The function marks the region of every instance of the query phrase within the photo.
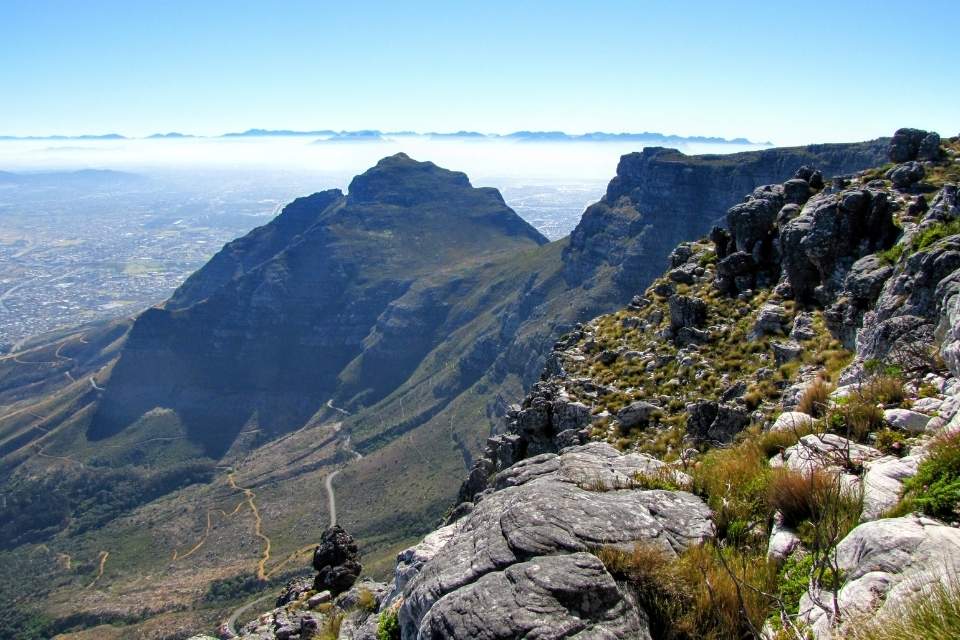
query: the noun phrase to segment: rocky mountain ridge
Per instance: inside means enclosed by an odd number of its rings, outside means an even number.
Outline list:
[[[494,189],[473,189],[464,175],[396,155],[355,180],[348,193],[324,192],[293,202],[275,221],[228,245],[164,305],[146,312],[130,327],[84,328],[32,344],[29,359],[14,354],[0,363],[2,402],[11,405],[1,418],[4,485],[12,498],[4,506],[4,521],[17,524],[0,567],[10,571],[0,584],[16,585],[25,574],[38,595],[23,602],[47,602],[51,629],[83,627],[89,619],[136,623],[125,634],[144,627],[182,628],[200,615],[213,616],[223,598],[294,570],[305,551],[304,530],[319,533],[329,520],[327,503],[337,500],[339,521],[351,529],[374,568],[418,537],[448,509],[457,486],[509,404],[539,377],[553,341],[578,323],[624,305],[636,292],[638,256],[654,259],[682,238],[652,232],[660,219],[685,220],[690,230],[703,222],[703,213],[681,193],[673,210],[638,210],[646,191],[643,174],[619,176],[614,184],[632,184],[613,207],[631,229],[616,246],[617,220],[605,240],[598,216],[585,216],[583,235],[591,247],[605,242],[610,251],[589,256],[566,240],[547,244],[508,209]],[[754,167],[741,179],[756,180],[767,163],[780,180],[793,174],[769,152],[759,165],[750,153],[733,161],[669,154],[669,171],[680,175],[702,164],[728,176],[738,162]],[[849,171],[871,164],[857,152],[849,156]],[[811,159],[810,153],[783,149],[783,157]],[[43,518],[30,508],[43,496]],[[875,142],[847,147],[872,150]]]
[[[706,240],[681,244],[671,253],[668,272],[621,311],[581,324],[556,344],[542,377],[522,403],[509,409],[507,432],[489,438],[444,526],[399,555],[393,584],[371,588],[376,607],[335,609],[340,638],[711,637],[818,638],[949,637],[950,617],[920,618],[932,606],[954,607],[960,593],[954,577],[960,568],[960,469],[953,464],[960,447],[960,255],[956,181],[960,179],[960,141],[916,130],[900,130],[890,143],[891,166],[825,182],[809,168],[783,183],[760,188],[727,212],[726,229],[716,228]],[[265,615],[242,638],[274,638],[270,622],[282,608]],[[296,629],[288,637],[315,637]]]

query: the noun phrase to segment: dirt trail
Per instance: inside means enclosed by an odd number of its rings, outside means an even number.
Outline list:
[[[55,365],[65,362],[74,362],[76,359],[72,357],[63,355],[60,351],[71,342],[78,341],[84,344],[88,344],[84,335],[79,336],[73,335],[62,339],[58,342],[45,344],[22,351],[16,351],[6,356],[0,358],[0,361],[10,359],[19,364],[30,365]],[[53,343],[58,345],[54,353],[56,360],[48,361],[42,361],[20,360],[21,356],[31,353],[49,348]]]
[[[36,455],[43,458],[62,461],[67,462],[78,465],[81,468],[86,468],[86,465],[82,462],[78,460],[65,456],[58,456],[44,453],[43,449],[46,447],[42,447],[37,449]]]
[[[102,576],[104,572],[105,563],[110,555],[108,551],[101,551],[100,553],[99,566],[97,575],[91,583],[87,587],[88,590],[93,587]]]
[[[270,559],[271,539],[262,532],[262,519],[258,509],[254,501],[255,494],[251,489],[239,487],[234,478],[234,471],[228,474],[227,479],[231,487],[244,493],[246,501],[254,516],[255,522],[254,532],[256,537],[260,538],[264,543],[263,551],[260,559],[257,564],[257,576],[261,581],[266,579],[265,565]]]
[[[174,550],[174,560],[178,559],[185,559],[202,547],[209,535],[212,527],[212,515],[218,512],[225,517],[227,516],[225,511],[219,509],[215,510],[208,510],[206,516],[206,527],[204,533],[196,544],[184,554],[182,556],[178,556],[178,551]]]
[[[334,406],[331,399],[329,399],[326,404],[327,407],[344,415],[351,415],[350,412],[344,409]]]
[[[204,532],[199,541],[189,550],[183,555],[179,555],[179,550],[175,549],[171,561],[187,558],[200,548],[201,548],[208,538],[212,528],[212,515],[216,513],[220,513],[224,519],[234,516],[247,503],[247,499],[245,498],[236,505],[236,507],[229,513],[221,509],[208,509],[206,516],[206,527]]]

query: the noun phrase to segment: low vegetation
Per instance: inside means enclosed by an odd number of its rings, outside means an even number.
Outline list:
[[[154,471],[138,467],[130,467],[119,469],[87,468],[71,469],[59,475],[19,481],[6,495],[0,507],[0,549],[9,549],[28,542],[42,542],[68,526],[71,532],[78,534],[101,526],[132,508],[190,484],[209,482],[215,476],[213,462],[208,460],[186,461],[162,470]]]
[[[344,617],[344,613],[337,613],[331,612],[325,619],[323,624],[318,631],[317,635],[315,636],[316,640],[335,640],[339,637],[340,631]]]
[[[630,552],[616,547],[604,547],[595,552],[611,574],[624,580],[630,585],[640,604],[650,616],[651,636],[665,640],[717,640],[750,636],[761,628],[768,612],[769,598],[762,593],[775,589],[776,568],[765,560],[762,554],[744,554],[733,548],[724,548],[708,545],[692,547],[676,558],[660,547],[650,544],[637,544]],[[748,589],[748,585],[758,585],[757,589]]]
[[[377,627],[377,640],[400,640],[401,636],[397,610],[396,608],[391,608],[380,614]]]
[[[802,412],[814,417],[820,417],[827,411],[829,396],[834,387],[830,383],[821,377],[817,377],[806,389],[800,398],[797,407],[797,411]]]
[[[928,515],[950,521],[956,520],[960,515],[957,508],[960,503],[960,432],[954,432],[936,440],[929,446],[929,456],[919,466],[917,475],[905,482],[906,491],[903,498],[895,511],[895,515],[901,515],[917,510]]]

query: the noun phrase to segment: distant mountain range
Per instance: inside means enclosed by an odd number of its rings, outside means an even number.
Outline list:
[[[128,139],[127,137],[114,133],[108,134],[86,134],[73,136],[59,135],[35,136],[18,136],[0,135],[0,140],[119,140]]]
[[[485,133],[470,131],[420,133],[411,131],[384,132],[379,130],[360,130],[352,131],[316,130],[303,131],[293,130],[250,129],[242,132],[231,132],[216,136],[200,136],[178,132],[156,133],[143,138],[129,137],[114,133],[95,135],[66,136],[62,135],[40,136],[16,136],[0,135],[0,140],[103,140],[207,138],[309,137],[319,137],[318,143],[333,142],[356,142],[385,141],[390,138],[421,137],[438,140],[458,139],[463,140],[502,140],[540,142],[638,142],[658,144],[679,144],[688,143],[772,146],[771,142],[754,142],[742,137],[730,139],[711,136],[683,136],[653,132],[629,133],[593,132],[581,134],[570,134],[560,131],[519,131],[507,134]]]

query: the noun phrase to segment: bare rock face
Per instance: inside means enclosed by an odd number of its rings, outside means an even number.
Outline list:
[[[763,305],[758,312],[753,330],[753,336],[774,335],[784,335],[784,327],[789,320],[786,310],[781,305],[768,303]]]
[[[888,171],[886,176],[893,183],[894,187],[901,189],[907,189],[924,178],[925,172],[923,165],[915,161],[910,161],[897,166]]]
[[[941,140],[939,134],[918,129],[908,128],[901,128],[895,132],[889,146],[889,158],[892,162],[899,163],[917,160],[937,160],[940,155],[940,144]]]
[[[558,451],[564,447],[582,444],[587,440],[587,432],[592,420],[591,409],[582,403],[573,401],[559,385],[548,381],[536,383],[521,404],[507,411],[507,432],[489,437],[483,455],[477,458],[465,481],[460,488],[457,500],[458,504],[469,503],[487,488],[492,475],[507,468],[529,456]]]
[[[816,145],[723,155],[688,156],[674,149],[651,147],[623,156],[602,200],[586,209],[581,222],[571,235],[568,248],[564,252],[564,274],[569,282],[589,281],[609,267],[617,284],[636,293],[661,274],[664,263],[677,244],[708,233],[723,217],[727,210],[761,185],[777,183],[797,177],[822,185],[822,175],[808,169],[800,175],[803,165],[817,166],[828,176],[845,174],[881,164],[886,160],[888,139],[861,143]],[[729,235],[719,234],[718,256],[720,260],[734,250]],[[768,219],[780,210],[762,206],[748,215]],[[801,185],[791,185],[790,200],[803,200]],[[737,237],[737,247],[767,236],[762,229],[756,238]]]
[[[361,571],[360,556],[356,542],[340,525],[335,525],[325,530],[313,555],[313,566],[319,572],[314,581],[314,590],[319,591],[329,591],[334,595],[347,591],[356,581]]]
[[[686,492],[621,488],[639,470],[664,464],[646,456],[621,454],[608,444],[594,443],[564,450],[560,455],[546,453],[523,461],[495,477],[496,490],[484,496],[462,520],[461,529],[446,542],[407,585],[399,615],[404,637],[505,639],[518,637],[555,638],[649,638],[644,612],[634,604],[590,551],[607,544],[629,546],[642,540],[659,546],[672,555],[711,536],[710,509],[698,498]]]
[[[842,619],[854,625],[858,619],[896,612],[933,584],[940,582],[945,584],[960,571],[960,530],[927,518],[910,516],[877,520],[857,526],[836,548],[836,563],[846,578],[837,596]],[[832,615],[805,594],[800,603],[801,619],[809,623],[817,639],[824,640],[831,637]],[[832,602],[832,594],[821,593],[818,599],[823,602]]]
[[[737,250],[754,255],[769,253],[773,229],[779,212],[785,203],[783,185],[767,185],[756,188],[746,201],[731,208],[727,213],[728,226],[735,240]],[[800,180],[806,189],[810,188],[804,181]]]
[[[861,521],[869,521],[879,518],[897,504],[903,492],[903,482],[916,474],[919,464],[923,457],[921,453],[915,454],[910,455],[899,458],[888,456],[864,463],[865,472],[863,478],[863,510],[861,514]]]
[[[783,270],[797,300],[812,300],[815,296],[827,303],[833,294],[841,288],[845,276],[853,262],[859,258],[891,246],[897,237],[898,230],[893,222],[892,213],[894,209],[884,192],[867,190],[851,190],[838,193],[823,193],[813,197],[805,204],[799,215],[785,224],[780,234],[780,246]]]
[[[617,419],[624,428],[631,428],[644,425],[662,408],[654,404],[641,400],[632,403],[617,412]]]
[[[686,328],[694,328],[702,326],[706,322],[707,312],[707,306],[705,302],[699,298],[682,295],[672,295],[668,301],[669,307],[671,328],[675,331]]]
[[[416,638],[466,638],[488,640],[526,637],[547,638],[592,638],[613,640],[625,637],[649,639],[650,635],[639,612],[628,604],[615,581],[597,557],[588,553],[579,552],[560,556],[543,556],[508,566],[502,571],[487,573],[474,582],[444,596],[443,602],[429,610],[422,620]]]
[[[735,435],[747,427],[750,421],[749,414],[739,406],[711,401],[701,401],[689,407],[686,429],[687,433],[694,441],[701,442],[726,443],[731,441]]]

